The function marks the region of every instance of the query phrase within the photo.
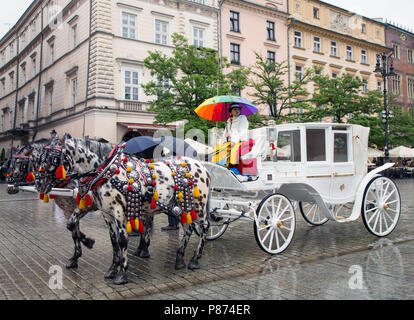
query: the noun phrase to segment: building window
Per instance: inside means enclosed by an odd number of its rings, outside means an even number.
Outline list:
[[[377,90],[380,92],[382,92],[383,88],[382,90],[382,81],[377,81]]]
[[[26,63],[23,63],[21,66],[21,75],[22,77],[21,82],[23,85],[26,81],[27,80],[26,75]]]
[[[124,95],[125,100],[139,101],[138,91],[139,93],[139,84],[138,71],[132,70],[125,70],[124,72],[124,76],[125,96]]]
[[[402,95],[401,94],[401,75],[398,74],[393,77],[392,78],[392,93],[398,96]]]
[[[10,52],[9,50],[10,54],[10,58],[12,58],[14,55],[14,46],[13,42],[11,43],[10,44],[10,48],[9,46]]]
[[[303,66],[296,65],[295,71],[296,81],[298,82],[302,80],[303,76]]]
[[[10,89],[12,92],[15,88],[14,77],[14,72],[10,72],[9,74],[10,82]]]
[[[364,23],[362,23],[361,28],[361,33],[366,34],[366,24]]]
[[[76,47],[78,43],[77,42],[77,26],[76,24],[71,27],[71,34],[72,48],[75,48]]]
[[[302,48],[302,32],[298,31],[294,31],[294,45],[295,47]]]
[[[35,19],[32,23],[31,30],[33,39],[36,35],[37,33],[37,26],[36,21]]]
[[[414,99],[414,77],[407,77],[408,89],[408,97],[412,99]]]
[[[0,81],[0,96],[2,96],[6,94],[6,87],[5,78],[3,77]]]
[[[240,32],[239,23],[240,23],[239,18],[239,14],[238,12],[230,11],[230,31],[239,32]]]
[[[353,46],[346,46],[346,59],[349,60],[353,60],[352,47]]]
[[[335,41],[331,41],[331,55],[337,57],[338,55],[337,46],[337,42]]]
[[[367,94],[368,92],[368,81],[367,79],[363,79],[363,93]]]
[[[35,119],[35,99],[34,94],[33,94],[29,96],[28,107],[31,117],[30,121]]]
[[[132,39],[136,39],[136,32],[137,16],[133,14],[122,12],[122,37]]]
[[[168,43],[168,22],[163,21],[159,20],[155,20],[155,43],[165,45],[169,44]]]
[[[409,64],[410,63],[414,63],[413,56],[413,51],[412,49],[408,49],[407,54]]]
[[[321,38],[316,36],[314,38],[314,51],[320,53],[321,53]]]
[[[366,64],[367,64],[367,54],[366,50],[361,50],[361,63]]]
[[[313,10],[313,16],[315,19],[319,19],[319,8],[314,7]]]
[[[332,78],[334,79],[338,78],[338,74],[334,72],[332,74]]]
[[[394,58],[398,60],[400,59],[400,48],[398,44],[393,44],[393,48]]]
[[[4,64],[6,60],[5,53],[4,49],[3,51],[0,52],[1,62],[1,64]]]
[[[275,41],[275,23],[270,21],[267,21],[267,40]]]
[[[53,86],[48,86],[45,90],[45,97],[46,95],[45,102],[45,112],[44,116],[51,115],[53,112]]]
[[[240,64],[240,45],[238,44],[230,43],[230,62],[233,64]]]
[[[199,48],[204,46],[204,29],[196,27],[194,27],[193,30],[193,43],[195,47]]]
[[[54,62],[55,58],[55,53],[54,42],[50,42],[52,43],[49,43],[49,55],[50,63],[52,64]]]
[[[71,107],[74,107],[76,103],[77,95],[77,78],[75,77],[70,80],[71,92],[70,90],[71,96]]]
[[[26,44],[26,31],[24,31],[21,35],[21,48],[25,48],[24,47]]]
[[[31,58],[32,66],[32,74],[33,78],[35,76],[37,72],[36,65],[36,56],[32,56]]]
[[[269,65],[274,64],[275,62],[275,52],[273,51],[267,51],[267,61]]]

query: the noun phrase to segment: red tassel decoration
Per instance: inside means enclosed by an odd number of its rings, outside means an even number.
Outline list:
[[[56,197],[56,195],[50,195],[49,198],[51,199],[55,199]]]
[[[156,209],[156,205],[155,200],[156,199],[152,198],[151,203],[151,208],[152,210]]]
[[[79,193],[78,193],[76,197],[76,204],[80,205],[78,204],[80,204],[81,197]]]
[[[197,220],[198,216],[197,218],[197,214],[195,210],[193,209],[191,212],[191,213],[192,220]]]
[[[56,171],[56,178],[59,179],[66,179],[66,172],[63,166],[61,165],[60,164]]]
[[[131,229],[132,228],[133,230],[137,230],[136,229],[135,223],[133,218],[130,218]]]
[[[179,222],[183,223],[187,223],[187,217],[185,213],[183,212],[181,217],[181,221]]]
[[[92,205],[92,201],[91,197],[87,194],[85,197],[85,202],[86,206],[88,206]]]
[[[39,194],[39,199],[42,200],[44,199],[44,194]]]
[[[140,219],[139,224],[139,233],[142,234],[144,233],[144,228],[143,223]]]
[[[30,182],[35,180],[34,174],[31,172],[30,171],[27,175],[26,179],[25,180],[26,182]]]

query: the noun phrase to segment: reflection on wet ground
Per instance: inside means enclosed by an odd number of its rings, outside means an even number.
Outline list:
[[[281,255],[269,256],[256,245],[252,223],[238,222],[232,224],[221,238],[206,244],[199,271],[175,270],[175,251],[181,237],[181,231],[160,232],[160,228],[168,223],[166,216],[156,216],[151,242],[150,259],[143,259],[133,256],[138,243],[138,237],[130,237],[128,271],[130,283],[119,287],[103,277],[112,262],[112,250],[108,231],[99,212],[88,214],[81,222],[81,229],[87,236],[96,239],[95,247],[91,250],[84,248],[78,269],[68,270],[64,268],[67,260],[74,253],[71,235],[66,229],[66,221],[61,211],[56,209],[53,203],[44,204],[31,194],[25,192],[12,197],[5,193],[5,185],[0,185],[0,287],[0,299],[123,299],[127,298],[148,299],[352,299],[413,299],[414,241],[414,179],[397,181],[402,199],[402,212],[399,224],[394,232],[386,239],[379,239],[368,232],[360,219],[354,222],[343,224],[329,222],[319,227],[308,226],[298,212],[296,232],[290,247]],[[63,271],[63,289],[49,289],[49,268],[53,265],[61,266]],[[194,235],[187,248],[186,264],[196,248],[198,241]]]

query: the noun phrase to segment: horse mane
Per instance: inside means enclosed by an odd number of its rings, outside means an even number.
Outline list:
[[[83,146],[85,149],[97,155],[100,160],[103,160],[107,158],[110,154],[113,149],[113,145],[109,143],[105,143],[92,139],[72,138],[72,139],[75,143],[75,144]]]

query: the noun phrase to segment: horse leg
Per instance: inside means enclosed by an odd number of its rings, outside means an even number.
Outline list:
[[[116,227],[113,221],[108,221],[104,215],[104,219],[109,229],[110,237],[113,249],[113,259],[111,267],[109,268],[104,277],[107,279],[114,279],[118,271],[118,267],[120,262],[119,255],[119,249],[116,231]]]
[[[184,258],[185,250],[188,244],[190,237],[192,233],[192,226],[186,223],[181,223],[182,227],[183,227],[184,233],[183,237],[177,250],[176,256],[176,260],[175,269],[177,270],[182,269],[186,266],[184,262]]]
[[[128,259],[127,255],[128,243],[128,235],[126,231],[126,220],[122,221],[117,219],[116,221],[118,228],[117,227],[119,249],[120,269],[114,280],[114,284],[120,285],[128,283],[128,278],[126,272],[128,268]]]
[[[78,266],[78,260],[82,255],[82,249],[80,239],[81,239],[79,227],[79,220],[82,213],[79,209],[75,209],[70,218],[67,222],[67,228],[72,234],[72,238],[74,242],[75,247],[74,251],[74,255],[69,259],[66,265],[66,268],[77,268]]]
[[[202,222],[200,225],[200,240],[198,245],[195,251],[193,256],[188,265],[188,269],[192,270],[201,268],[200,267],[198,261],[201,258],[205,243],[206,239],[206,234],[207,230],[205,229],[207,228]]]
[[[153,224],[153,216],[146,216],[144,219],[144,234],[140,236],[140,240],[139,245],[135,254],[137,256],[143,258],[149,258],[150,256],[148,248],[149,248],[150,242],[150,234],[152,230]]]
[[[95,242],[95,240],[91,238],[86,237],[86,235],[82,232],[80,230],[80,224],[79,226],[80,220],[90,211],[88,210],[82,210],[80,215],[79,215],[77,220],[76,223],[75,228],[80,240],[85,247],[89,248],[87,249],[92,249]]]

